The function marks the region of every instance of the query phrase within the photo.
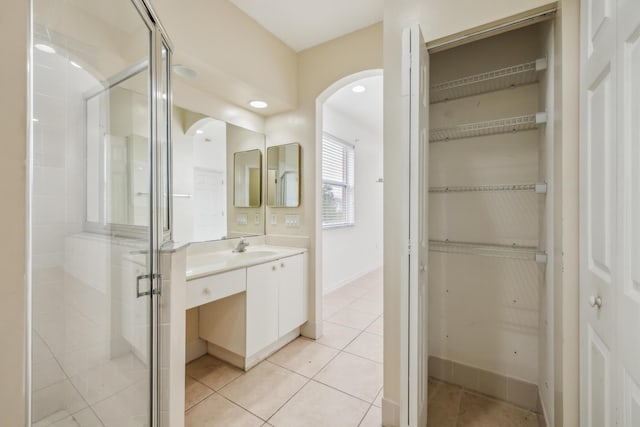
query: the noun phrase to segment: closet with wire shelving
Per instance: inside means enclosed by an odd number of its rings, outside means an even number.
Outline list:
[[[540,395],[552,395],[552,339],[551,329],[552,303],[551,280],[547,273],[552,251],[553,129],[554,87],[554,29],[552,21],[546,21],[430,54],[429,213],[429,375],[537,412]]]

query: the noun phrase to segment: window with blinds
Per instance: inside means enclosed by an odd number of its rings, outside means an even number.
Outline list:
[[[354,180],[355,176],[354,169],[355,165],[354,152],[354,146],[325,132],[323,136],[322,161],[322,190],[323,194],[322,215],[323,228],[328,228],[352,226],[355,220],[354,209]]]

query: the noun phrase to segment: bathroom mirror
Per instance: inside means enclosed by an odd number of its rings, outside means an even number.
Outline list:
[[[248,151],[234,153],[234,206],[242,208],[260,207],[261,203],[262,171],[262,156],[261,151],[256,149]]]
[[[252,151],[260,153],[264,150],[265,138],[262,134],[198,113],[179,107],[174,107],[172,128],[173,140],[173,239],[182,242],[198,242],[264,234],[264,207],[259,204],[249,207],[234,207],[234,164],[237,153]],[[261,154],[258,163],[262,167]]]
[[[298,207],[300,203],[300,144],[296,143],[269,147],[267,150],[267,205],[271,207]]]
[[[148,157],[149,153],[148,102],[148,63],[144,61],[109,79],[105,86],[101,85],[95,90],[85,95],[84,102],[85,197],[85,228],[89,231],[104,233],[114,233],[130,236],[139,233],[144,233],[149,224],[149,186],[150,174]],[[163,202],[163,206],[168,206],[168,202]]]

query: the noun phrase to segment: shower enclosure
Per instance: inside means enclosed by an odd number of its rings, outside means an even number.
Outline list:
[[[146,0],[32,0],[32,139],[29,149],[29,224],[30,238],[29,259],[31,355],[30,384],[30,426],[166,426],[159,417],[164,403],[159,388],[163,351],[158,327],[162,294],[158,248],[170,238],[170,102],[170,43]]]

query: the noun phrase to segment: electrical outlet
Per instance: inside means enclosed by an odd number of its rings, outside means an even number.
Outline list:
[[[261,224],[260,223],[260,216],[259,214],[255,214],[254,220],[254,224],[257,225]]]

